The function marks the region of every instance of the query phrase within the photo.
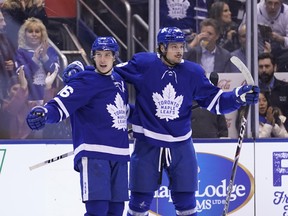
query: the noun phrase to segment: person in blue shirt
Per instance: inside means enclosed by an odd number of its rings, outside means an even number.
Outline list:
[[[196,155],[191,137],[192,133],[191,122],[192,104],[194,99],[202,107],[216,114],[225,114],[238,109],[242,106],[257,103],[259,91],[258,86],[244,85],[236,88],[232,91],[225,92],[213,85],[205,75],[203,68],[198,64],[183,59],[185,44],[185,35],[178,27],[165,27],[159,30],[157,37],[158,48],[156,53],[137,53],[127,62],[117,65],[113,68],[129,83],[134,85],[136,93],[135,107],[131,120],[135,145],[131,158],[130,167],[129,187],[131,194],[127,216],[147,216],[155,192],[161,184],[162,173],[164,169],[169,179],[169,187],[177,215],[196,216],[197,212],[195,193],[198,187],[197,172],[198,168]]]
[[[65,69],[63,77],[66,85],[57,95],[44,106],[35,106],[28,115],[26,120],[29,126],[32,130],[39,130],[43,128],[46,123],[57,123],[69,117],[71,122],[74,153],[74,169],[80,173],[80,178],[82,195],[82,199],[85,204],[86,210],[85,216],[122,216],[124,209],[124,201],[128,200],[128,162],[130,158],[128,134],[127,131],[127,119],[130,109],[128,102],[128,93],[126,85],[124,81],[113,69],[113,64],[118,53],[119,47],[116,41],[113,37],[98,37],[92,45],[91,56],[94,62],[96,69],[92,66],[88,66],[84,67],[82,63],[78,61],[72,63]]]
[[[60,67],[59,58],[56,51],[53,47],[49,45],[47,28],[45,26],[42,21],[36,18],[32,17],[33,18],[28,18],[20,28],[19,32],[18,43],[18,48],[16,51],[15,58],[16,72],[18,73],[21,67],[23,68],[28,84],[28,100],[32,102],[37,102],[38,105],[43,105],[44,102],[45,82],[46,77],[54,72],[58,72]]]

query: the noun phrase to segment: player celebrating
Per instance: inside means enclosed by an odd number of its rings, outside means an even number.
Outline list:
[[[82,199],[86,207],[86,211],[85,216],[103,216],[107,215],[122,216],[124,208],[124,201],[128,200],[128,171],[127,162],[129,159],[129,145],[127,129],[127,114],[130,108],[127,106],[128,98],[128,94],[126,86],[123,80],[118,74],[113,71],[113,64],[118,51],[118,45],[116,41],[113,37],[98,37],[93,44],[91,52],[94,64],[96,68],[89,66],[84,68],[81,62],[76,61],[70,64],[64,71],[64,80],[67,84],[56,96],[44,106],[38,106],[33,108],[27,117],[27,123],[32,130],[38,130],[43,128],[46,123],[57,123],[70,116],[72,131],[74,151],[74,169],[80,173],[80,177],[82,194]]]
[[[154,191],[158,189],[161,182],[162,171],[164,168],[170,181],[169,187],[177,215],[197,216],[195,193],[197,189],[197,160],[191,137],[191,119],[192,101],[195,100],[202,107],[216,114],[225,114],[238,109],[243,105],[255,104],[258,100],[259,89],[257,86],[245,85],[237,88],[230,92],[224,92],[213,84],[206,78],[205,73],[200,65],[182,59],[185,45],[185,37],[181,30],[175,27],[165,27],[160,30],[157,37],[158,43],[158,53],[136,53],[131,60],[114,68],[124,79],[135,86],[136,96],[135,109],[132,118],[133,135],[136,139],[134,152],[132,153],[130,167],[130,186],[131,194],[127,216],[147,216],[153,197]]]

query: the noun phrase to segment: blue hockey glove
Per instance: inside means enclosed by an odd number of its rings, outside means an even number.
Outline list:
[[[46,123],[47,117],[47,109],[41,106],[35,106],[35,108],[34,106],[28,115],[27,114],[26,121],[27,123],[30,128],[30,129],[34,130],[38,130],[43,129]]]
[[[66,85],[70,80],[76,73],[84,71],[84,67],[82,63],[79,61],[75,61],[71,63],[64,69],[63,74],[63,81]]]
[[[235,89],[235,93],[237,97],[237,100],[238,102],[243,104],[244,105],[248,105],[255,104],[258,102],[260,89],[258,86],[246,85],[244,85]]]

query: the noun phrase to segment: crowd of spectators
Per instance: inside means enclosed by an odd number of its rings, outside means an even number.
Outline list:
[[[240,6],[236,14],[232,14],[230,7],[234,1],[209,1],[208,2],[198,1],[204,9],[206,3],[206,16],[202,13],[202,19],[199,23],[199,28],[190,35],[191,41],[188,41],[187,51],[184,58],[201,64],[208,74],[213,72],[222,73],[224,72],[229,73],[240,72],[230,61],[230,56],[238,56],[245,64],[247,63],[246,54],[246,16],[244,8]],[[267,92],[267,85],[269,88],[269,92],[271,104],[277,111],[277,106],[281,112],[282,119],[284,125],[288,124],[288,122],[283,119],[288,117],[287,108],[288,103],[287,98],[287,83],[283,81],[277,80],[274,76],[274,72],[288,72],[287,61],[288,57],[287,50],[288,6],[284,0],[262,0],[257,2],[257,13],[259,45],[258,53],[259,57],[259,84],[262,90]],[[193,126],[195,129],[195,137],[211,137],[215,137],[215,133],[210,133],[217,128],[221,128],[223,124],[216,118],[206,115],[205,110],[196,109],[192,118]],[[179,9],[180,5],[174,5],[169,1],[165,1],[170,12],[181,11],[187,13],[186,17],[180,19],[188,19],[189,13],[187,5],[182,2],[182,10]],[[272,65],[270,75],[267,68],[261,64],[261,58],[270,60]],[[204,131],[200,136],[196,129],[202,127],[201,122],[206,122],[205,124],[209,129]],[[170,20],[172,18],[162,13],[160,18]],[[182,28],[183,23],[179,22],[173,22],[177,27]],[[191,26],[197,26],[197,20],[191,21]],[[196,121],[198,116],[202,116],[201,121]],[[263,26],[267,27],[263,34]],[[160,24],[166,23],[163,20]],[[214,119],[210,121],[204,119]],[[218,137],[224,136],[220,134]]]
[[[25,1],[6,0],[1,4],[0,17],[0,111],[0,139],[17,139],[44,138],[47,133],[53,134],[53,131],[57,130],[59,135],[59,131],[65,131],[65,136],[54,136],[53,138],[69,138],[71,133],[69,127],[57,128],[51,130],[49,128],[39,132],[31,131],[26,123],[26,117],[31,108],[37,105],[41,105],[55,96],[57,89],[55,82],[60,67],[58,55],[53,47],[49,43],[48,32],[46,27],[48,20],[42,0],[33,1],[29,0]]]
[[[26,108],[30,109],[32,105],[42,104],[48,99],[52,98],[56,92],[54,81],[59,68],[59,61],[54,49],[48,43],[48,37],[47,30],[48,20],[45,8],[44,0],[3,0],[1,4],[0,23],[0,118],[5,120],[5,124],[0,124],[0,138],[31,138],[39,136],[18,129],[11,134],[6,132],[16,122],[19,127],[25,123],[20,121],[20,115]],[[183,30],[187,38],[187,45],[184,58],[201,64],[205,70],[207,74],[214,72],[221,73],[236,73],[240,71],[230,62],[230,56],[238,56],[246,65],[246,25],[245,2],[236,0],[228,1],[220,0],[185,0],[176,4],[169,0],[160,0],[160,27],[173,25]],[[288,34],[286,30],[288,26],[288,6],[285,0],[259,0],[257,4],[257,13],[259,44],[259,85],[262,91],[267,92],[269,105],[273,107],[278,107],[281,112],[281,116],[288,118],[287,83],[278,79],[274,76],[274,72],[288,72]],[[225,120],[225,116],[208,117],[203,109],[196,109],[192,120],[195,128],[200,128],[195,119],[200,116],[216,120],[211,122],[211,129],[216,125],[224,133],[218,133],[220,138],[227,135],[227,127],[222,127]],[[148,0],[130,0],[132,14],[140,14],[148,23]],[[23,103],[21,111],[16,111],[11,108],[15,104]],[[271,60],[272,69],[270,73],[267,64],[261,63]],[[69,134],[69,128],[65,127],[63,134]],[[203,133],[199,137],[212,137],[211,135]],[[41,39],[37,41],[33,41],[37,34]],[[284,121],[283,124],[287,130],[288,122]],[[32,27],[32,23],[37,23],[37,27]],[[11,116],[12,111],[18,115]],[[6,119],[14,119],[10,121]],[[61,137],[65,137],[62,133]]]

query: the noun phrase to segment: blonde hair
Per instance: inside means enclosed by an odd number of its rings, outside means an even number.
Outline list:
[[[44,0],[25,0],[26,4],[26,7],[29,8],[35,5],[35,6],[39,7],[37,6],[43,6],[44,2]]]
[[[25,33],[28,29],[32,27],[36,27],[40,28],[41,34],[41,43],[48,41],[48,35],[47,30],[45,26],[41,20],[33,17],[29,18],[28,18],[20,28],[18,34],[18,44],[19,48],[24,48],[26,45]]]
[[[22,8],[22,6],[19,0],[5,0],[2,4],[2,8],[7,9],[11,9]]]

